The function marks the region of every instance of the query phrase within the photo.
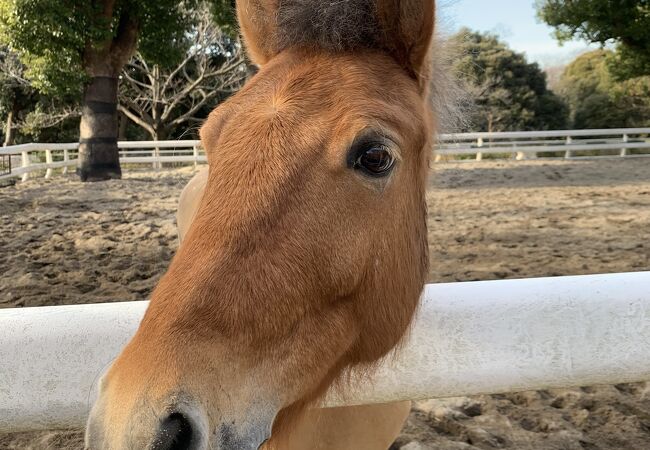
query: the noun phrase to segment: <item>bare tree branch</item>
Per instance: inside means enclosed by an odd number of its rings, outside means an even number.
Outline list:
[[[25,118],[19,121],[14,122],[13,127],[28,132],[56,126],[69,119],[73,118],[77,118],[81,116],[81,111],[77,108],[68,106],[61,108],[55,105],[51,105],[45,109],[36,109],[27,114]]]
[[[27,87],[31,86],[31,82],[25,77],[25,67],[21,62],[17,54],[3,46],[0,50],[0,73],[5,80],[10,80],[13,85],[17,87]]]
[[[143,128],[151,134],[154,134],[154,129],[150,126],[148,122],[135,114],[121,104],[118,105],[118,110],[125,114],[132,121]]]
[[[209,9],[206,5],[202,5],[194,11],[196,24],[190,34],[192,43],[183,59],[175,67],[165,68],[156,65],[150,66],[140,54],[136,54],[122,73],[120,87],[120,110],[133,122],[147,131],[154,140],[165,139],[176,127],[198,121],[197,114],[201,114],[205,108],[211,107],[214,103],[239,89],[247,76],[246,67],[241,44],[224,35],[214,23]]]

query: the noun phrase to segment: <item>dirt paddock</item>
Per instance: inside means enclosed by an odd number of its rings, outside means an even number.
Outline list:
[[[430,282],[477,280],[650,270],[650,159],[566,162],[562,161],[495,162],[439,164],[434,170],[429,193]],[[174,214],[180,190],[193,173],[189,168],[170,172],[130,172],[120,181],[84,185],[72,178],[39,179],[0,189],[0,308],[145,299],[163,273],[177,245]],[[454,450],[463,449],[572,450],[650,450],[650,389],[645,383],[457,398],[416,402],[406,427],[393,448]],[[79,430],[0,435],[0,449],[75,449],[83,447]]]

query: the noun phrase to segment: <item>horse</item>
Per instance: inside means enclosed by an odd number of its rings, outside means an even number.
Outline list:
[[[211,112],[199,132],[209,168],[197,175],[184,190],[179,208],[181,243],[168,269],[152,293],[150,304],[136,333],[100,380],[97,399],[88,418],[85,446],[93,450],[149,449],[154,450],[305,450],[386,450],[394,440],[408,414],[410,402],[339,408],[317,408],[326,392],[367,376],[383,358],[402,343],[418,305],[428,268],[425,185],[437,118],[432,106],[435,7],[433,0],[353,0],[330,2],[311,0],[237,0],[237,15],[247,54],[259,70],[242,89]]]

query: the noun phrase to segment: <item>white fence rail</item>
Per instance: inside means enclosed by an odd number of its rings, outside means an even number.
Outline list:
[[[440,284],[426,285],[421,307],[408,341],[397,355],[390,355],[371,381],[366,377],[343,392],[330,392],[325,406],[377,403],[409,399],[418,399],[650,380],[650,272]],[[0,310],[0,432],[82,426],[95,396],[95,388],[100,375],[134,333],[147,306],[146,302],[118,303]]]
[[[535,157],[545,153],[559,153],[565,158],[576,158],[650,156],[650,128],[622,128],[618,129],[564,130],[508,132],[492,133],[467,133],[452,135],[442,135],[436,153],[435,160],[440,161],[447,157],[452,157],[474,155],[476,160],[481,160],[485,154],[499,155],[510,154],[517,159],[524,159],[528,157]]]
[[[542,156],[569,158],[573,159],[650,156],[650,128],[628,128],[624,129],[536,131],[528,132],[478,133],[448,134],[440,136],[435,158],[436,162],[452,159],[472,157],[481,161],[486,154],[502,157],[511,155],[517,159],[532,158]],[[19,177],[25,180],[33,173],[45,171],[45,178],[52,176],[54,169],[62,169],[66,173],[68,168],[76,165],[78,143],[48,144],[35,143],[11,146],[0,149],[0,156],[9,155],[12,160],[12,169],[10,173],[0,175],[0,180]],[[199,140],[180,140],[178,141],[122,141],[117,144],[120,149],[120,160],[122,164],[150,164],[153,168],[160,169],[164,163],[186,163],[199,164],[207,161]]]
[[[45,178],[51,177],[54,169],[63,169],[64,174],[71,167],[76,166],[78,154],[78,143],[45,144],[41,143],[33,143],[5,147],[0,149],[0,156],[5,155],[12,157],[12,171],[8,174],[0,175],[0,181],[4,179],[19,177],[24,181],[28,179],[31,173],[45,171]],[[197,164],[206,162],[206,157],[198,140],[184,140],[182,141],[122,141],[118,142],[121,164],[150,164],[155,169],[161,168],[163,163],[190,163]]]

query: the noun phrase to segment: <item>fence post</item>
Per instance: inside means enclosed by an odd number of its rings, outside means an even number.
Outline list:
[[[566,150],[565,154],[565,158],[568,159],[572,157],[572,154],[571,150]],[[572,138],[571,136],[567,136],[566,139],[566,145],[571,145],[572,143]]]
[[[30,166],[29,152],[28,151],[25,151],[21,152],[22,162],[21,167],[26,168]],[[22,176],[22,180],[23,182],[28,180],[29,178],[29,172],[25,172]]]
[[[198,166],[198,156],[199,158],[198,148],[195,144],[193,147],[194,169],[195,170],[197,170]]]
[[[63,152],[63,159],[64,163],[67,163],[69,160],[69,151],[68,149],[64,149]],[[68,170],[68,166],[64,164],[62,174],[67,174]]]
[[[519,151],[515,152],[515,159],[518,160],[522,160],[526,159],[526,155],[525,152],[524,152]],[[513,147],[516,151],[517,146],[516,142]]]
[[[478,148],[482,148],[483,146],[483,140],[482,138],[478,138],[477,141],[477,146]],[[482,152],[478,151],[476,154],[476,161],[482,161]]]
[[[627,156],[627,148],[625,147],[620,149],[620,156],[623,157]],[[623,143],[627,143],[629,139],[627,134],[623,134]]]
[[[45,152],[47,169],[46,170],[45,178],[47,179],[51,177],[53,170],[50,165],[53,163],[52,151],[46,148]]]

